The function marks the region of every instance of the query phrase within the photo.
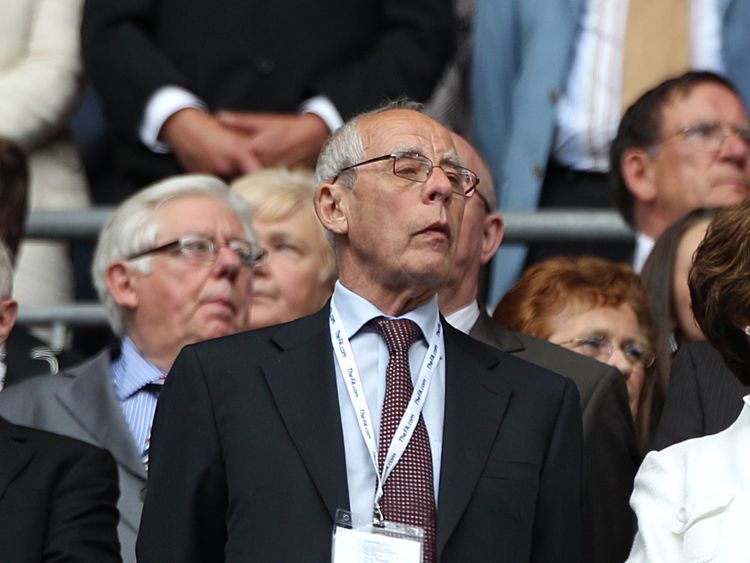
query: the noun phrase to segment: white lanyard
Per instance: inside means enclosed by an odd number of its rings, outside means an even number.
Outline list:
[[[364,390],[359,372],[355,362],[350,343],[333,300],[329,317],[332,344],[357,420],[361,434],[369,451],[377,478],[377,487],[374,502],[374,511],[376,523],[382,520],[379,505],[379,501],[383,494],[383,485],[405,450],[419,421],[433,375],[443,357],[444,344],[441,323],[437,322],[437,328],[433,337],[428,343],[428,351],[424,358],[414,390],[399,424],[390,443],[384,463],[381,475],[378,470],[378,447],[375,441],[371,417],[364,394]]]

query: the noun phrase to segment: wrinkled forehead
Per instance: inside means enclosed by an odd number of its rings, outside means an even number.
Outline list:
[[[437,122],[423,114],[412,110],[398,109],[386,111],[369,116],[360,122],[359,129],[365,152],[365,158],[371,158],[386,154],[408,150],[418,152],[436,162],[448,159],[453,160],[458,159],[456,149],[449,131]]]
[[[747,114],[741,99],[736,93],[719,83],[707,81],[694,84],[688,88],[675,90],[667,96],[661,106],[660,116],[662,126],[668,125],[675,121],[715,121],[740,124],[748,122]]]

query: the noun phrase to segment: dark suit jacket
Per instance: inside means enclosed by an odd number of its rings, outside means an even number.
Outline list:
[[[25,327],[16,325],[9,335],[5,343],[7,353],[5,362],[7,367],[4,388],[36,375],[51,374],[57,373],[60,369],[74,365],[82,360],[76,353],[64,351],[58,354],[45,343],[31,334]]]
[[[13,386],[0,393],[0,413],[14,423],[54,432],[75,438],[106,449],[116,460],[121,494],[117,504],[120,514],[118,530],[123,560],[127,563],[135,563],[135,544],[146,487],[146,472],[113,388],[110,366],[114,352],[107,349],[90,360],[64,373],[33,378]]]
[[[669,386],[662,414],[651,445],[652,449],[659,450],[671,445],[688,439],[717,433],[729,427],[738,417],[743,405],[742,397],[750,392],[750,387],[743,386],[725,364],[718,351],[707,342],[698,342],[681,347],[674,360],[671,369]]]
[[[20,426],[15,426],[0,417],[0,560],[15,563],[38,563],[42,561],[54,561],[102,563],[120,561],[116,530],[117,512],[115,505],[118,493],[116,468],[111,456],[102,450],[72,439]]]
[[[152,435],[149,486],[137,546],[138,563],[248,561],[329,562],[334,511],[349,507],[345,454],[326,308],[314,315],[285,324],[186,347],[175,362],[159,401]],[[439,500],[437,510],[437,551],[441,562],[580,562],[580,412],[576,387],[566,379],[483,344],[444,324],[446,351],[446,397]]]
[[[147,100],[159,88],[169,84],[183,87],[205,100],[211,112],[222,108],[249,111],[297,112],[301,103],[317,94],[327,95],[344,119],[389,99],[405,95],[425,101],[448,58],[453,39],[451,0],[211,0],[92,0],[85,3],[82,31],[82,46],[86,72],[101,97],[106,112],[120,135],[127,138],[120,158],[127,174],[137,186],[179,171],[173,155],[157,155],[144,148],[137,139],[137,131]]]
[[[496,324],[482,308],[479,318],[470,332],[471,336],[514,355],[570,378],[576,385],[580,394],[583,423],[583,561],[587,563],[623,562],[628,556],[635,531],[634,516],[629,506],[629,500],[640,458],[636,445],[633,420],[629,407],[627,391],[622,375],[617,369],[531,336],[512,332]]]

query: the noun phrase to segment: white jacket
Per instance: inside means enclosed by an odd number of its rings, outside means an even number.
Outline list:
[[[675,562],[750,562],[750,550],[747,543],[750,538],[750,395],[748,395],[739,417],[729,428],[715,435],[688,440],[647,455],[635,479],[635,484],[630,503],[638,518],[638,530],[628,562],[670,563]]]

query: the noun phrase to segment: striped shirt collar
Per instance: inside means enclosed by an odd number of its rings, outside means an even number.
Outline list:
[[[143,357],[129,337],[125,337],[121,344],[121,354],[112,363],[112,374],[115,393],[119,401],[123,401],[150,383],[163,384],[166,374]]]

